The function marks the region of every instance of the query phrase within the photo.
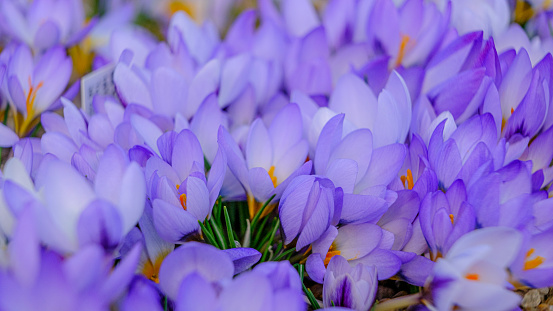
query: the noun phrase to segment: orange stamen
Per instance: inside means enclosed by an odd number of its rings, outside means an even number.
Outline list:
[[[454,215],[453,214],[449,214],[449,217],[452,224],[454,224]]]
[[[269,175],[274,187],[276,188],[277,186],[277,178],[278,177],[274,176],[275,166],[271,166],[268,172]]]
[[[515,113],[514,112],[514,108],[511,108],[511,114]]]
[[[410,40],[410,37],[407,35],[402,35],[400,45],[398,54],[397,59],[395,63],[395,67],[399,66],[402,62],[405,55],[405,50],[407,45]]]
[[[479,275],[477,274],[470,274],[470,273],[466,275],[465,278],[469,280],[471,280],[478,281],[479,279]]]
[[[325,267],[328,266],[329,263],[332,258],[333,257],[341,254],[340,250],[332,250],[336,247],[335,246],[333,243],[330,247],[324,260],[324,263]]]
[[[406,189],[412,189],[414,186],[414,184],[412,172],[410,169],[407,169],[407,173],[406,171],[407,176],[403,175],[400,178],[403,184]]]
[[[536,249],[532,248],[526,253],[526,257],[524,265],[523,270],[528,270],[536,268],[542,264],[545,260],[545,258],[540,256],[536,256],[536,257],[532,259],[528,259],[534,254],[535,250]]]
[[[162,252],[155,260],[153,264],[149,258],[145,263],[143,267],[141,272],[146,278],[155,282],[155,283],[159,283],[159,277],[158,279],[160,267],[163,261],[167,254],[163,253]]]
[[[187,204],[186,206],[187,201],[187,197],[186,194],[181,194],[179,198],[180,203],[184,210],[187,210]]]

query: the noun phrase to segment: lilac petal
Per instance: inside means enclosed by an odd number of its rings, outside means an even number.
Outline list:
[[[97,245],[93,244],[82,248],[73,256],[67,259],[64,263],[63,268],[65,275],[70,281],[77,291],[82,291],[101,282],[101,279],[104,273],[105,265],[101,263],[104,259],[104,250]]]
[[[345,158],[341,158],[335,160],[331,162],[327,169],[326,176],[333,182],[336,187],[341,187],[345,193],[352,193],[354,189],[356,179],[358,175],[358,167],[357,162],[351,159]]]
[[[306,271],[310,278],[314,281],[318,283],[322,284],[326,270],[321,254],[317,253],[311,253],[307,259],[305,265]]]
[[[157,144],[158,139],[163,133],[153,122],[139,115],[133,114],[131,117],[131,123],[133,127],[138,133],[149,147],[155,152],[159,155],[159,150]]]
[[[142,216],[139,221],[139,225],[141,233],[140,234],[144,241],[148,257],[154,262],[162,258],[169,253],[174,249],[174,245],[163,240],[158,234],[155,228],[153,216],[153,210],[152,206],[148,203],[145,208]],[[132,229],[134,231],[136,227]]]
[[[125,298],[121,306],[121,310],[126,311],[163,311],[163,310],[159,302],[160,294],[158,289],[151,285],[150,281],[143,278],[135,278],[131,284],[128,295]]]
[[[207,311],[216,311],[218,302],[217,293],[212,284],[203,278],[201,274],[193,272],[183,279],[178,291],[176,311],[192,311],[200,309]]]
[[[234,280],[231,286],[227,286],[220,295],[221,311],[228,311],[241,309],[245,311],[259,311],[266,310],[267,306],[271,306],[273,302],[273,294],[270,282],[266,277],[255,273],[247,273],[241,275]],[[248,305],[244,305],[244,301],[248,301]]]
[[[376,120],[378,104],[377,99],[373,93],[363,80],[353,74],[346,74],[340,78],[335,89],[330,98],[328,107],[334,111],[340,113],[345,113],[346,119],[350,121],[358,128],[366,128],[373,129]]]
[[[198,110],[195,114],[190,126],[191,129],[197,137],[200,143],[205,156],[210,163],[214,160],[218,146],[216,142],[219,127],[222,126],[226,128],[228,125],[228,119],[218,105],[217,100],[217,96],[213,93],[204,100]]]
[[[341,222],[345,223],[360,222],[376,222],[386,211],[388,207],[388,203],[383,199],[379,197],[371,195],[351,194],[344,194],[344,200],[341,217]]]
[[[52,215],[54,223],[69,237],[76,243],[77,238],[75,233],[78,219],[81,213],[95,197],[94,191],[86,179],[68,164],[57,160],[52,160],[47,163],[36,178],[42,181],[36,183],[44,186],[44,199],[47,211]]]
[[[9,245],[8,249],[10,256],[10,261],[12,272],[20,283],[30,287],[35,283],[37,277],[39,277],[40,267],[40,246],[33,219],[32,210],[30,209],[25,209],[20,215],[14,232],[13,239]]]
[[[325,232],[330,224],[332,213],[331,209],[334,205],[333,202],[329,202],[329,198],[322,193],[317,202],[314,210],[309,218],[305,224],[298,238],[296,246],[297,251],[319,239]]]
[[[256,119],[251,125],[246,146],[246,152],[247,164],[249,168],[261,167],[267,170],[270,168],[273,162],[273,145],[268,131],[261,119]]]
[[[141,245],[137,244],[132,249],[121,261],[109,276],[109,278],[105,281],[100,290],[102,297],[105,297],[107,301],[112,301],[124,292],[132,278],[137,267],[142,249]]]
[[[73,155],[78,149],[74,142],[64,135],[56,132],[50,132],[44,134],[41,139],[41,149],[44,154],[50,153],[54,155],[61,160],[65,162],[70,163]]]
[[[77,234],[80,246],[82,247],[88,245],[100,245],[106,250],[114,250],[118,245],[123,235],[120,215],[115,208],[105,201],[95,200],[81,213],[77,226]]]
[[[219,60],[215,59],[209,62],[202,67],[191,82],[186,102],[186,109],[184,116],[188,118],[192,117],[209,94],[216,92],[219,86],[220,78],[221,65]]]
[[[250,54],[241,54],[227,60],[223,66],[221,73],[221,84],[219,94],[219,104],[222,109],[228,105],[237,98],[247,85],[248,74],[250,70],[251,58]]]
[[[119,192],[121,183],[128,161],[124,152],[121,148],[115,145],[111,145],[105,149],[104,153],[98,164],[96,181],[94,185],[95,191],[98,195],[114,204],[118,203]]]
[[[286,0],[281,4],[283,17],[288,31],[291,34],[298,37],[302,37],[319,25],[319,20],[315,10],[310,1],[303,0],[297,1]]]
[[[316,253],[320,254],[322,260],[327,255],[325,255],[334,241],[338,234],[338,229],[334,226],[329,226],[329,227],[321,237],[316,241],[312,243],[312,253]]]
[[[218,132],[218,142],[225,152],[227,156],[229,168],[243,186],[247,189],[249,188],[249,184],[247,183],[248,169],[245,162],[242,152],[232,137],[225,128],[221,126]]]
[[[204,156],[199,142],[195,135],[189,130],[184,130],[179,133],[173,147],[172,156],[172,165],[178,175],[180,180],[186,179],[192,172],[193,163],[195,162],[199,164],[202,171],[204,170],[203,163],[204,165]]]
[[[367,188],[378,185],[388,185],[397,175],[403,163],[406,153],[406,149],[404,145],[400,144],[393,144],[375,149],[372,154],[371,161],[367,170],[367,172],[357,185],[355,191],[361,191]]]
[[[308,152],[308,144],[306,140],[301,140],[289,148],[280,159],[278,162],[275,162],[275,170],[273,176],[277,178],[277,186],[280,186],[282,183],[300,170],[301,170],[302,165],[305,165]]]
[[[402,263],[400,259],[394,254],[390,251],[381,249],[376,249],[368,255],[362,258],[350,261],[350,264],[364,263],[362,264],[366,265],[375,265],[377,268],[378,279],[381,280],[387,279],[395,275],[400,269]]]
[[[197,219],[203,221],[210,213],[212,207],[209,203],[209,192],[205,183],[203,180],[191,176],[187,178],[186,187],[186,205],[187,211],[191,214]]]
[[[222,148],[218,148],[217,153],[210,169],[207,180],[207,187],[209,191],[209,203],[212,207],[219,196],[226,172],[227,164],[227,158],[225,153]]]
[[[286,289],[279,291],[274,294],[273,302],[274,310],[281,310],[300,311],[305,310],[307,306],[302,294],[299,291],[290,289]]]
[[[70,136],[67,126],[63,117],[53,112],[44,112],[46,113],[41,114],[41,121],[42,125],[46,132],[59,132],[67,136]]]
[[[367,171],[371,160],[373,149],[373,138],[371,132],[367,129],[359,129],[347,134],[335,148],[330,158],[330,161],[341,158],[354,160],[357,164],[358,170],[356,181],[357,182],[364,176]]]
[[[367,223],[368,224],[352,224],[341,227],[338,231],[338,234],[334,242],[338,250],[340,250],[340,255],[349,260],[360,258],[368,254],[379,245],[382,235],[382,230],[379,226]],[[356,237],[361,237],[361,236],[365,237],[363,243],[360,243]]]
[[[0,147],[10,147],[12,146],[19,141],[19,137],[10,128],[3,124],[0,124]]]
[[[508,119],[512,108],[515,110],[524,97],[530,85],[532,78],[531,70],[532,66],[528,54],[525,49],[521,49],[506,73],[503,77],[502,82],[499,89],[501,108],[504,119]]]
[[[160,268],[159,275],[160,285],[163,291],[173,300],[177,298],[179,289],[184,278],[192,273],[197,273],[203,277],[207,282],[230,281],[234,274],[234,266],[230,257],[223,252],[210,245],[193,242],[189,242],[171,252],[165,259]]]
[[[142,171],[136,162],[132,162],[127,168],[122,178],[118,204],[116,204],[121,215],[124,233],[128,232],[131,228],[135,226],[143,212],[145,199],[146,199],[146,187],[144,177]]]
[[[403,279],[412,284],[416,286],[424,286],[428,277],[430,276],[434,267],[434,262],[422,256],[417,256],[412,260],[403,264],[401,268],[400,275]]]
[[[251,47],[254,40],[254,34],[255,24],[257,16],[256,11],[252,9],[248,9],[243,11],[235,20],[228,30],[226,36],[225,41],[229,49],[234,53],[242,53],[250,50]]]
[[[294,104],[290,104],[281,109],[280,111],[273,120],[268,130],[270,136],[273,144],[274,163],[278,163],[283,157],[288,156],[286,151],[302,139],[302,132],[303,128],[301,114],[298,105]]]
[[[330,157],[335,150],[335,146],[339,143],[342,137],[342,133],[343,123],[345,115],[344,114],[340,114],[335,116],[328,120],[322,129],[319,136],[317,142],[314,162],[315,170],[317,174],[325,175],[329,163]]]
[[[119,96],[124,103],[128,105],[131,104],[138,104],[148,108],[153,109],[148,86],[146,84],[133,70],[126,65],[120,63],[115,68],[113,75],[113,80]]]
[[[182,105],[182,99],[186,98],[187,88],[186,81],[174,70],[166,67],[162,67],[153,72],[151,79],[151,96],[154,108],[157,113],[170,117],[173,117],[178,112],[184,113],[184,105]]]
[[[198,219],[191,214],[185,211],[180,207],[175,206],[157,198],[153,203],[153,208],[154,224],[159,234],[164,240],[176,243],[180,241],[184,238],[193,233],[198,232],[199,228]]]
[[[59,42],[60,36],[59,30],[57,25],[52,20],[48,20],[40,26],[36,32],[35,31],[35,36],[33,42],[34,47],[40,50],[48,48]]]
[[[254,249],[250,248],[232,248],[230,249],[222,250],[230,257],[233,262],[234,266],[234,273],[238,274],[249,269],[261,259],[262,254],[258,251]]]
[[[106,116],[102,115],[95,115],[90,118],[88,128],[88,134],[91,140],[99,144],[101,148],[105,149],[109,144],[114,142],[114,129],[111,124],[109,120]]]
[[[260,202],[265,202],[274,194],[275,188],[271,179],[269,175],[266,170],[260,167],[256,167],[249,170],[248,179],[251,189],[253,196]]]

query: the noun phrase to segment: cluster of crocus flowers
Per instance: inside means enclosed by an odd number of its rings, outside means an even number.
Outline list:
[[[553,21],[549,1],[376,0],[372,1],[314,0],[235,0],[85,3],[76,0],[0,1],[0,164],[0,310],[307,310],[393,310],[412,306],[434,310],[512,310],[520,306],[522,298],[514,291],[553,286],[553,188],[553,37],[548,27]],[[412,294],[393,297],[378,287],[392,283]]]

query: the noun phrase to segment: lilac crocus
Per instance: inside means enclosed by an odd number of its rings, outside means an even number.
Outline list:
[[[26,5],[20,2],[10,0],[2,1],[1,6],[2,17],[5,21],[6,30],[8,34],[18,41],[23,42],[37,52],[42,51],[58,44],[71,45],[81,40],[94,24],[94,21],[88,25],[84,27],[85,21],[85,15],[83,3],[77,0],[45,0],[35,1]]]
[[[198,220],[203,221],[209,216],[217,198],[224,179],[226,167],[226,155],[219,149],[206,180],[204,168],[204,156],[199,142],[193,133],[188,130],[184,130],[179,133],[169,132],[162,135],[157,141],[158,149],[161,157],[153,156],[146,161],[145,174],[148,181],[148,196],[153,201],[154,213],[154,223],[161,237],[168,241],[178,242],[199,229]]]
[[[392,250],[394,243],[394,235],[387,231],[383,230],[377,225],[367,223],[365,224],[351,224],[343,226],[338,229],[331,227],[316,241],[312,245],[312,253],[307,259],[306,266],[306,270],[312,279],[317,282],[322,282],[322,278],[332,258],[339,255],[348,261],[350,265],[354,266],[359,263],[376,266],[379,280],[386,279],[396,274],[399,270],[403,260],[408,261],[415,256],[411,253],[404,253]]]
[[[534,288],[551,287],[553,270],[551,259],[553,255],[549,242],[553,233],[553,228],[546,231],[533,234],[524,231],[522,246],[518,255],[512,264],[510,268],[513,277],[517,285],[530,286]]]
[[[365,310],[369,310],[374,301],[378,284],[376,276],[377,269],[373,266],[367,266],[360,263],[353,267],[341,256],[334,256],[329,262],[327,271],[324,276],[323,293],[323,302],[325,307],[336,306],[345,307],[360,311]]]
[[[340,217],[342,206],[343,191],[339,188],[335,188],[333,184],[329,179],[314,175],[304,175],[294,178],[283,193],[279,206],[279,214],[285,239],[285,244],[290,244],[297,236],[296,250],[300,250],[307,246],[318,239],[326,232],[330,225],[336,225]]]
[[[10,261],[7,269],[0,269],[0,307],[4,309],[19,310],[51,309],[62,310],[72,310],[81,308],[100,309],[105,309],[115,302],[124,291],[133,277],[140,253],[140,245],[135,246],[111,272],[113,259],[99,247],[95,245],[88,246],[80,250],[70,257],[66,258],[50,249],[45,249],[40,246],[37,234],[37,223],[30,209],[25,209],[20,215],[13,239],[8,246]]]
[[[434,260],[448,251],[455,241],[463,235],[475,229],[476,221],[476,215],[473,207],[467,203],[466,190],[462,180],[457,180],[449,188],[445,194],[440,191],[428,193],[422,202],[419,215],[422,231],[429,246],[431,258]]]
[[[219,128],[218,139],[227,156],[229,168],[247,192],[250,217],[254,215],[260,207],[258,202],[266,202],[272,195],[276,195],[274,201],[278,200],[292,179],[296,176],[311,173],[311,162],[306,162],[308,144],[302,137],[302,124],[300,112],[298,106],[294,104],[288,104],[277,114],[268,129],[261,119],[256,119],[250,127],[245,148],[245,157],[235,141],[224,128]]]
[[[449,250],[443,258],[439,259],[434,267],[432,280],[429,286],[432,296],[432,304],[439,310],[450,310],[454,308],[461,310],[473,310],[477,308],[484,308],[488,310],[507,310],[515,308],[519,305],[521,297],[507,288],[508,274],[506,270],[518,254],[522,240],[521,234],[514,229],[502,227],[491,227],[493,228],[478,229],[461,237]]]
[[[14,120],[15,132],[21,137],[26,136],[29,132],[36,124],[36,117],[45,111],[53,108],[58,98],[64,90],[70,78],[72,66],[71,60],[67,57],[64,51],[61,47],[56,47],[47,51],[35,62],[33,57],[29,48],[23,45],[18,45],[12,52],[8,65],[5,79],[6,83],[2,88],[2,92],[12,106],[16,111],[16,115]],[[10,53],[9,48],[3,53]]]

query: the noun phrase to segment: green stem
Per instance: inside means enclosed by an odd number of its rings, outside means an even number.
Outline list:
[[[211,217],[209,221],[213,230],[214,234],[218,241],[220,246],[223,247],[220,249],[226,249],[227,247],[227,246],[224,239],[220,229],[219,228],[215,221],[213,217]]]
[[[399,297],[384,301],[375,305],[372,310],[375,311],[385,311],[401,309],[414,305],[419,304],[422,296],[421,292],[416,294],[408,295]]]
[[[226,225],[228,240],[229,238],[229,248],[234,248],[235,246],[234,239],[234,235],[232,227],[232,224],[226,206],[223,206],[223,211]]]
[[[257,212],[252,220],[251,226],[254,228],[257,222],[265,209],[273,199],[276,195],[276,194],[272,196],[263,204],[263,205],[259,211]]]

